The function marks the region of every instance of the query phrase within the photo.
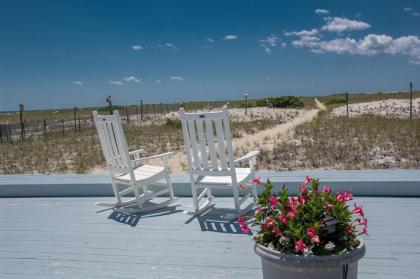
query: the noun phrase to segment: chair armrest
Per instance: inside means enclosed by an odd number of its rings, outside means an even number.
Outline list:
[[[136,150],[129,152],[130,159],[133,160],[137,160],[141,159],[141,155],[144,153],[144,149],[140,149]]]
[[[235,164],[236,163],[247,160],[251,159],[257,156],[260,152],[259,150],[254,150],[247,153],[247,154],[241,157],[234,160]]]
[[[134,160],[135,161],[145,161],[155,159],[162,158],[160,159],[165,159],[174,155],[175,154],[177,153],[175,152],[167,152],[165,153],[164,153],[156,155],[145,157]]]

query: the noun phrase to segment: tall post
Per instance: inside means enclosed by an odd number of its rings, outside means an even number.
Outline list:
[[[245,114],[248,115],[247,111],[248,105],[248,94],[246,93],[244,93],[245,101]]]
[[[136,110],[137,122],[139,122],[139,116],[138,111],[138,107],[136,104]]]
[[[346,101],[346,107],[347,117],[349,117],[349,101],[348,94],[346,91],[345,95]]]
[[[43,129],[44,139],[47,135],[47,124],[45,118],[43,121]]]
[[[23,116],[24,108],[24,104],[19,104],[20,117],[20,121],[21,135],[21,140],[23,141],[25,136],[24,127]]]
[[[143,99],[140,99],[140,112],[141,120],[143,120]]]
[[[129,123],[129,119],[128,108],[129,107],[125,106],[125,111],[126,115],[127,123]]]
[[[77,108],[78,107],[74,106],[74,131],[78,130],[77,129]]]
[[[410,84],[410,119],[412,119],[412,111],[413,105],[412,107],[413,93],[413,85],[411,81]]]
[[[109,108],[109,112],[111,116],[113,114],[112,109],[112,99],[110,95],[109,94],[107,98],[106,99],[106,103],[107,101]]]

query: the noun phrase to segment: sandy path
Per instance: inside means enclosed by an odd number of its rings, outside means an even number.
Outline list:
[[[312,109],[304,112],[301,116],[296,118],[289,122],[283,124],[279,124],[269,129],[264,130],[258,133],[244,135],[243,137],[234,139],[233,142],[234,149],[238,150],[247,151],[257,148],[272,148],[274,144],[280,141],[285,140],[291,136],[291,132],[295,127],[299,125],[310,121],[315,118],[319,111],[318,109]]]
[[[298,116],[292,120],[283,124],[279,124],[269,129],[263,130],[258,133],[244,135],[240,138],[233,139],[233,143],[234,151],[242,155],[251,150],[264,148],[265,149],[272,149],[274,145],[280,142],[291,140],[293,136],[294,128],[299,125],[313,120],[317,115],[320,110],[324,110],[326,109],[325,105],[315,98],[315,103],[318,109],[306,110]],[[168,159],[168,165],[172,173],[173,172],[183,172],[187,171],[187,159],[185,153],[182,151],[178,151],[173,157]],[[161,165],[161,160],[159,159],[151,162],[149,163]]]
[[[317,115],[320,110],[326,110],[325,105],[315,98],[315,103],[318,109],[306,110],[301,116],[297,117],[289,122],[277,125],[272,128],[264,130],[258,133],[250,134],[246,134],[240,138],[233,139],[233,144],[234,150],[242,155],[251,150],[264,148],[267,149],[272,149],[274,145],[280,142],[290,140],[293,135],[294,128],[299,125],[313,120]],[[185,153],[180,151],[173,158],[169,159],[168,164],[172,172],[181,172],[187,170],[187,159]]]

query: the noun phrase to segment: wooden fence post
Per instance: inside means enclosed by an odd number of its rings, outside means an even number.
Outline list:
[[[141,120],[143,120],[143,101],[144,100],[140,99],[140,110]]]
[[[62,131],[63,137],[65,134],[65,132],[64,121],[65,120],[61,119],[62,127]]]
[[[347,117],[349,117],[349,101],[348,94],[346,91],[345,95],[346,99],[346,107]]]
[[[131,122],[130,121],[128,112],[128,108],[129,107],[125,106],[125,111],[127,123]]]
[[[45,119],[43,121],[43,133],[45,139],[47,135],[47,123]]]
[[[136,104],[136,112],[137,122],[139,122],[139,116],[138,111],[138,107]]]
[[[81,130],[81,126],[80,117],[78,117],[78,127],[79,133]]]
[[[77,108],[78,107],[74,106],[74,114],[73,112],[74,120],[74,129],[75,133],[77,129],[77,124],[76,120],[77,114]]]
[[[20,121],[21,135],[21,139],[23,142],[25,135],[24,127],[23,116],[24,108],[24,104],[19,104],[20,117]]]
[[[410,119],[412,119],[412,108],[413,108],[412,104],[413,98],[413,85],[411,81],[409,85],[410,85]]]

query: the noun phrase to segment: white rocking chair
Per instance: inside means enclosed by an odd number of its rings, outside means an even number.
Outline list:
[[[260,153],[258,150],[252,151],[244,156],[234,160],[233,157],[231,131],[229,121],[228,109],[225,105],[222,111],[209,112],[203,113],[186,113],[182,107],[180,110],[180,115],[184,139],[185,148],[187,156],[191,183],[195,214],[200,214],[204,211],[211,205],[213,198],[211,190],[217,188],[232,189],[236,214],[241,214],[249,210],[255,203],[250,203],[246,208],[240,208],[246,200],[252,196],[254,202],[258,199],[257,190],[255,186],[251,182],[255,175],[256,156]],[[234,164],[247,160],[249,163],[249,168],[236,168]],[[245,188],[249,190],[247,194],[241,198],[239,194],[240,188]],[[197,189],[205,189],[197,196]],[[201,203],[201,199],[208,197],[205,201]]]
[[[119,208],[130,213],[139,212],[145,212],[166,206],[175,200],[167,162],[167,158],[173,155],[175,152],[169,152],[158,155],[147,157],[140,157],[144,150],[138,150],[129,152],[126,142],[120,116],[116,109],[113,115],[100,115],[95,111],[93,111],[93,117],[100,141],[103,152],[111,177],[114,193],[117,200],[116,203],[99,202],[95,205],[113,208]],[[152,198],[169,193],[169,198],[167,201],[146,206]],[[163,166],[150,165],[145,163],[149,160],[158,158],[162,159]],[[130,193],[134,193],[134,198],[123,200],[123,197]],[[118,186],[123,186],[125,190],[120,190]],[[151,188],[157,188],[161,190],[152,191]]]

